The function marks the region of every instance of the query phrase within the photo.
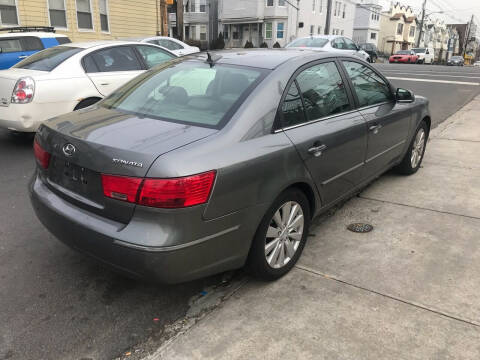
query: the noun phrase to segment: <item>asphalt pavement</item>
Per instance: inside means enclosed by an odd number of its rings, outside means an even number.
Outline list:
[[[149,339],[161,338],[165,326],[183,318],[190,307],[190,300],[205,288],[220,282],[219,276],[175,286],[162,286],[143,283],[125,278],[71,250],[53,238],[36,219],[29,203],[27,191],[27,184],[34,167],[31,136],[15,136],[4,130],[0,130],[0,195],[2,208],[0,214],[0,359],[110,359],[120,355],[132,347]],[[439,66],[376,64],[378,68],[397,86],[413,90],[417,94],[430,98],[434,127],[455,112],[480,92],[480,69],[470,68],[455,68]]]

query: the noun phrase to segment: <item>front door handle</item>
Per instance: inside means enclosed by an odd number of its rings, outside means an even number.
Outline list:
[[[373,132],[373,134],[378,134],[379,131],[382,127],[382,125],[378,124],[377,125],[373,125],[369,127],[369,131]]]
[[[107,86],[111,84],[107,83],[102,83],[99,85],[103,86]]]
[[[317,157],[321,156],[323,151],[327,148],[327,146],[323,144],[321,145],[317,145],[315,144],[314,146],[308,149],[308,153],[313,155],[316,157]]]

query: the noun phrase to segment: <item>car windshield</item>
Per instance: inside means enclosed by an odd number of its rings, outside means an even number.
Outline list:
[[[75,54],[83,50],[82,48],[71,47],[65,46],[57,46],[39,52],[30,56],[24,60],[16,64],[13,68],[18,68],[36,70],[49,72],[56,68],[61,63]]]
[[[418,54],[419,53],[425,53],[425,49],[423,48],[413,48],[412,50],[416,53]]]
[[[395,54],[400,55],[410,55],[411,53],[408,49],[408,51],[406,50],[404,51],[397,51],[397,53]]]
[[[324,46],[328,43],[328,39],[324,38],[315,38],[312,37],[308,38],[300,38],[295,40],[287,45],[286,47],[311,47],[320,48]]]
[[[241,103],[246,95],[261,81],[266,74],[266,70],[254,68],[217,64],[211,67],[208,63],[195,61],[187,61],[178,63],[171,63],[157,67],[134,79],[105,99],[101,105],[108,108],[145,117],[212,128],[219,128],[225,124],[231,115]]]
[[[455,60],[462,60],[463,58],[459,56],[454,56],[450,59]]]

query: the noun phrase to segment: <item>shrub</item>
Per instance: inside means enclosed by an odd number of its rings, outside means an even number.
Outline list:
[[[281,46],[277,41],[273,46],[273,48],[281,48]]]
[[[254,47],[252,42],[251,42],[247,40],[245,44],[244,48],[252,48]]]
[[[260,45],[260,48],[268,48],[268,46],[266,42],[262,42]]]

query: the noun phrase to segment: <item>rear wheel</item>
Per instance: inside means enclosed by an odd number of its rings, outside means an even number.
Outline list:
[[[263,218],[254,238],[247,263],[248,270],[255,276],[267,280],[275,280],[288,273],[295,264],[303,251],[308,234],[310,223],[310,209],[308,200],[302,191],[292,188],[282,193],[274,202]]]
[[[411,142],[410,146],[402,161],[396,168],[397,172],[407,175],[413,174],[417,172],[420,167],[424,154],[426,148],[426,144],[428,136],[428,126],[425,121],[422,121],[416,132],[414,137]]]

